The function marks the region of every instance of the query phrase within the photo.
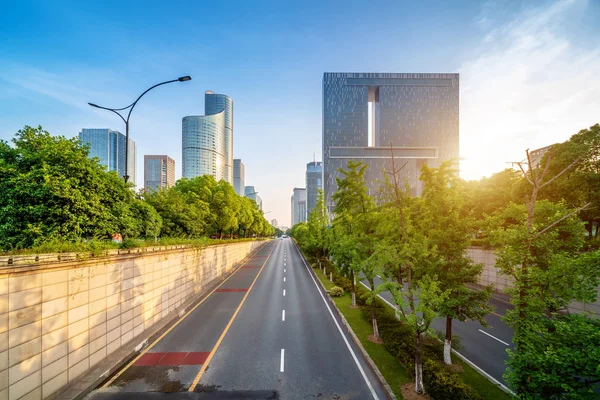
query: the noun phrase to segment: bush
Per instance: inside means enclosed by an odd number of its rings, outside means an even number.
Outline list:
[[[143,241],[135,239],[127,238],[129,239],[124,239],[120,245],[119,248],[124,249],[129,249],[133,248],[142,247],[143,245]]]
[[[335,286],[330,289],[329,294],[333,297],[339,297],[343,296],[344,292],[345,291],[341,288],[337,286]]]
[[[435,400],[453,400],[457,399],[468,400],[483,400],[481,396],[473,389],[464,383],[457,374],[448,371],[444,365],[431,359],[426,359],[423,365],[423,382],[427,393]]]

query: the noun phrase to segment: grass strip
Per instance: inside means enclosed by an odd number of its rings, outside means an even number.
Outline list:
[[[345,293],[343,297],[334,297],[333,300],[338,308],[344,316],[365,349],[392,389],[397,399],[403,399],[400,386],[412,381],[412,377],[396,359],[380,344],[375,344],[368,340],[368,336],[372,333],[372,326],[362,318],[362,312],[360,308],[350,308],[351,302],[351,297],[349,293]],[[314,271],[327,290],[335,285],[316,267]]]

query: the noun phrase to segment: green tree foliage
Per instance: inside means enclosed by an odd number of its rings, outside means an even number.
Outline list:
[[[431,245],[435,247],[435,255],[439,262],[433,273],[437,273],[441,288],[450,292],[447,300],[441,303],[437,313],[446,320],[446,329],[444,347],[444,362],[451,365],[452,325],[453,318],[462,321],[475,320],[486,326],[485,316],[493,310],[488,304],[492,289],[491,285],[480,291],[471,290],[466,284],[476,284],[483,268],[483,264],[475,264],[466,252],[470,242],[472,227],[472,219],[460,214],[463,207],[463,181],[458,178],[458,171],[454,169],[452,160],[441,163],[440,168],[430,168],[424,164],[420,179],[424,185],[417,220],[421,230],[428,238]]]
[[[224,181],[218,182],[210,176],[179,180],[172,188],[134,195],[131,184],[127,184],[114,172],[107,172],[97,159],[90,159],[88,148],[80,144],[77,138],[71,139],[51,135],[40,127],[36,129],[27,126],[16,134],[11,144],[0,140],[0,246],[0,250],[13,250],[35,246],[50,242],[75,242],[92,238],[109,239],[117,232],[125,238],[152,237],[162,236],[196,238],[209,234],[216,234],[220,237],[227,232],[231,235],[243,224],[246,232],[250,228],[254,236],[271,235],[274,231],[254,202],[236,195],[230,184]]]
[[[415,369],[415,391],[420,394],[424,393],[422,344],[423,336],[436,316],[436,312],[448,297],[450,290],[442,290],[436,274],[431,274],[435,269],[437,258],[427,238],[414,222],[419,200],[410,196],[410,187],[406,181],[402,182],[401,175],[402,167],[396,168],[393,152],[391,170],[386,172],[383,191],[381,217],[377,235],[381,238],[374,255],[384,272],[385,282],[378,287],[376,292],[387,290],[392,294],[402,321],[408,325],[414,333],[415,347],[414,359]]]
[[[465,182],[462,189],[464,206],[464,210],[469,210],[469,215],[474,218],[477,227],[481,228],[480,224],[476,223],[483,221],[486,215],[491,215],[511,202],[522,203],[525,201],[525,195],[522,184],[523,179],[519,171],[512,169],[504,169],[506,170],[493,174],[490,178],[484,177],[477,181]]]
[[[94,159],[88,158],[88,149],[80,145],[79,140],[52,136],[40,127],[34,128],[27,126],[16,134],[12,147],[6,142],[0,141],[0,228],[0,248],[6,250],[29,247],[54,240],[76,241],[87,237],[108,238],[114,233],[133,233],[137,230],[133,212],[130,208],[134,200],[132,190],[113,172],[109,173]]]
[[[588,129],[583,129],[573,136],[566,142],[554,145],[544,157],[542,164],[550,157],[551,161],[548,166],[548,176],[557,176],[563,169],[569,169],[549,185],[547,189],[540,193],[540,199],[547,199],[554,202],[565,201],[568,207],[576,208],[590,202],[590,206],[580,212],[580,218],[587,222],[586,227],[590,235],[594,234],[596,237],[600,237],[600,229],[592,230],[593,224],[600,225],[600,124],[596,124]]]
[[[330,230],[330,225],[329,216],[325,205],[324,194],[322,190],[319,190],[316,204],[309,216],[307,222],[309,235],[304,242],[307,248],[302,250],[308,251],[308,253],[317,257],[326,257],[329,242]]]
[[[598,266],[598,254],[576,255],[584,240],[584,226],[577,214],[581,209],[570,210],[565,201],[554,203],[547,200],[537,201],[539,195],[575,165],[574,161],[552,176],[547,175],[552,158],[552,151],[547,155],[541,165],[534,165],[527,151],[528,169],[522,168],[524,177],[531,187],[531,193],[525,206],[512,203],[489,218],[490,236],[497,249],[497,266],[514,280],[514,286],[508,290],[514,309],[508,311],[505,317],[506,322],[513,327],[515,348],[508,362],[507,380],[521,399],[569,398],[582,399],[591,393],[591,382],[600,380],[600,372],[597,368],[600,363],[597,343],[582,349],[579,335],[592,329],[596,324],[585,316],[572,318],[563,316],[560,312],[573,300],[584,301],[595,301],[600,273]],[[559,361],[548,357],[568,353],[573,356]],[[596,370],[588,368],[590,364],[596,365]],[[561,343],[554,340],[557,333]]]
[[[156,209],[163,221],[163,225],[161,235],[171,237],[199,238],[206,233],[208,215],[210,214],[209,204],[200,197],[204,194],[204,185],[193,186],[187,179],[180,179],[172,188],[144,193],[144,199],[152,206]],[[201,182],[201,178],[193,178],[198,180],[197,183]]]
[[[352,306],[356,306],[355,275],[361,272],[366,260],[374,250],[369,246],[371,229],[370,213],[374,210],[374,200],[368,195],[364,177],[367,165],[360,162],[349,161],[346,170],[339,169],[340,177],[336,177],[337,190],[333,197],[336,204],[334,211],[335,215],[333,222],[335,238],[343,247],[336,246],[332,254],[337,265],[349,272],[352,283]],[[345,252],[351,251],[352,258],[342,255],[342,259],[335,259]],[[353,251],[347,247],[352,245]]]

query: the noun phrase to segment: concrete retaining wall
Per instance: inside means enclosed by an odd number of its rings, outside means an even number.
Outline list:
[[[157,251],[127,254],[113,254],[104,258],[23,266],[0,266],[0,399],[39,399],[51,397],[68,384],[112,353],[170,314],[187,300],[200,294],[213,283],[238,266],[243,259],[263,243],[254,241],[207,247],[201,250],[177,246],[161,248]]]
[[[484,268],[480,277],[479,282],[482,285],[494,284],[495,290],[502,292],[507,288],[512,286],[514,281],[512,277],[501,274],[499,269],[495,267],[496,261],[496,257],[493,249],[485,249],[477,247],[472,247],[468,249],[468,254],[475,262],[484,264]],[[589,303],[573,302],[569,307],[569,312],[581,312],[586,311],[600,317],[600,287],[599,289],[595,303]]]

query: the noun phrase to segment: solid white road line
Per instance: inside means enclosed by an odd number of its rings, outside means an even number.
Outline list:
[[[286,290],[284,289],[283,289],[283,294],[284,298],[286,294]]]
[[[312,274],[311,275],[310,270],[295,243],[294,242],[294,247],[299,254],[305,266],[305,267],[326,307],[344,341],[350,353],[372,395],[374,400],[380,400],[376,393],[371,383],[365,373],[357,357],[349,343],[331,309]]]
[[[507,346],[509,346],[509,343],[507,343],[486,332],[480,329],[477,330],[484,334],[502,343]]]
[[[285,310],[282,310],[282,321],[285,321]]]
[[[284,274],[286,271],[286,269],[284,269]]]
[[[503,384],[484,371],[484,370],[479,367],[474,363],[468,359],[463,355],[457,351],[453,349],[451,351],[468,364],[475,369],[481,374],[485,376],[489,380],[493,383],[495,384],[501,389],[507,393],[508,393],[514,396],[516,394],[515,393]]]
[[[280,364],[280,372],[284,372],[284,359],[285,349],[281,349]]]
[[[286,282],[286,277],[285,278],[284,276],[283,281]]]

